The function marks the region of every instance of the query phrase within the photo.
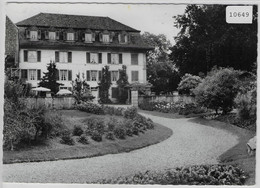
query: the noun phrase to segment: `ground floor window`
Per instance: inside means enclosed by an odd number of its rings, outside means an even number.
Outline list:
[[[119,72],[117,71],[111,71],[111,81],[113,82],[117,81],[119,76]]]
[[[112,87],[112,98],[118,98],[118,88],[116,87]]]
[[[136,82],[139,81],[139,72],[137,71],[132,71],[132,76],[131,74],[132,78],[132,82]]]

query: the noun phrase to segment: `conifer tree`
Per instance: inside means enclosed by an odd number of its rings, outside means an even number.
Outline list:
[[[128,97],[127,88],[125,87],[129,84],[128,79],[128,77],[126,71],[126,67],[127,66],[123,65],[121,70],[119,70],[119,78],[117,82],[118,88],[118,99],[119,103],[126,103],[126,101]]]
[[[109,89],[111,85],[111,75],[109,70],[109,66],[106,66],[102,68],[102,71],[101,80],[99,84],[99,92],[100,102],[103,103],[111,103],[111,100],[109,98]]]

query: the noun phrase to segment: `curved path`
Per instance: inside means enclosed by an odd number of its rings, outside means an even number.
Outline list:
[[[9,164],[3,165],[3,182],[23,182],[46,183],[84,183],[94,181],[105,178],[115,178],[121,176],[131,175],[137,172],[143,172],[149,170],[161,170],[185,165],[208,164],[217,164],[217,157],[237,144],[238,140],[237,136],[223,130],[210,127],[190,122],[189,119],[171,119],[144,114],[143,115],[151,118],[154,122],[159,123],[172,129],[173,131],[173,135],[165,141],[148,147],[127,153],[115,154],[111,154],[99,157],[71,160],[51,161],[47,162],[31,163]]]

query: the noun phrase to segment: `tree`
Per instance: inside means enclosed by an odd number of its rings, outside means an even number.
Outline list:
[[[193,90],[198,86],[198,84],[202,82],[202,80],[199,76],[195,76],[190,74],[185,74],[182,78],[178,86],[178,90],[179,94],[182,94],[194,96]]]
[[[76,77],[75,81],[72,82],[73,90],[72,90],[74,98],[76,99],[76,103],[79,104],[81,103],[81,101],[85,102],[91,100],[95,98],[91,93],[89,86],[84,78],[84,74],[82,74],[83,81],[80,77],[80,74],[77,74]]]
[[[64,84],[57,83],[58,73],[58,68],[57,70],[55,62],[50,62],[47,67],[48,72],[44,73],[44,75],[39,84],[40,87],[45,87],[50,89],[51,91],[52,92],[56,94],[59,90],[59,86]]]
[[[201,6],[197,5],[187,5],[184,15],[178,15],[175,19],[175,27],[179,28],[180,31],[175,39],[176,43],[170,50],[172,51],[170,58],[176,65],[179,69],[181,75],[188,73],[196,75],[200,72],[207,73],[213,66],[224,67],[232,67],[237,70],[243,70],[252,71],[254,62],[256,62],[257,52],[257,7],[253,6],[253,24],[228,24],[226,21],[226,17],[225,13],[226,5],[205,5]]]
[[[126,67],[127,66],[123,65],[121,70],[119,70],[119,79],[117,80],[118,90],[118,101],[121,103],[125,104],[128,97],[128,92],[126,87],[129,83],[128,81],[128,77],[126,71]]]
[[[111,100],[109,98],[109,89],[111,85],[111,75],[109,70],[109,66],[106,66],[102,68],[101,82],[100,80],[99,85],[99,92],[100,102],[103,103],[111,103]]]
[[[157,35],[146,32],[142,35],[143,40],[149,45],[154,47],[154,49],[147,52],[147,80],[153,85],[152,90],[153,91],[157,94],[161,93],[162,92],[167,93],[165,92],[170,92],[176,89],[180,79],[179,76],[178,71],[172,62],[171,60],[170,62],[169,56],[171,44],[164,34],[161,34]]]
[[[221,113],[225,114],[232,110],[234,106],[234,100],[239,90],[240,80],[239,81],[239,76],[242,72],[229,68],[222,68],[218,69],[213,69],[206,77],[193,91],[195,95],[196,101],[202,106],[213,109],[218,113],[219,108],[223,112]]]

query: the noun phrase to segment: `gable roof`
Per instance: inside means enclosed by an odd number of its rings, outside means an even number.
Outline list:
[[[48,27],[72,28],[85,29],[106,30],[124,31],[135,32],[140,32],[140,31],[123,24],[119,22],[108,17],[87,16],[77,15],[56,14],[48,13],[39,13],[39,14],[19,22],[16,25],[21,27],[26,26]]]

